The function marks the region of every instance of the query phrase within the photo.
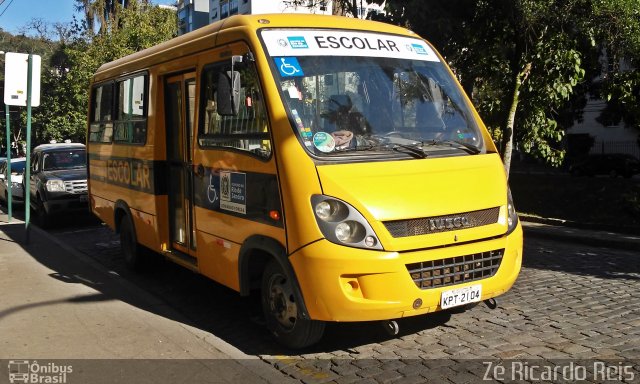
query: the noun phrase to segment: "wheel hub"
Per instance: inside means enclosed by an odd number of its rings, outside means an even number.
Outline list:
[[[294,298],[292,289],[286,279],[281,276],[274,276],[270,285],[269,304],[272,313],[280,325],[287,329],[290,329],[294,327],[297,319],[297,306]]]

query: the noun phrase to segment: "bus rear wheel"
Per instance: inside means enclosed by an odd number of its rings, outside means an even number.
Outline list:
[[[305,319],[300,316],[291,280],[275,260],[271,260],[267,265],[263,273],[261,294],[263,311],[268,329],[273,333],[279,343],[287,347],[296,349],[306,347],[316,343],[321,339],[325,326],[325,322]]]
[[[123,255],[126,266],[130,269],[139,272],[143,270],[144,265],[144,255],[141,247],[137,242],[135,230],[132,220],[129,216],[125,215],[121,220],[120,229],[120,235],[121,251]]]

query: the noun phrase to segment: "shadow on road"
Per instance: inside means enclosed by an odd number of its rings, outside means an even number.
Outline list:
[[[564,243],[545,240],[544,242],[531,239],[525,239],[523,267],[562,272],[572,274],[609,279],[621,279],[640,280],[640,256],[631,251],[625,251],[607,248],[584,247],[577,243]]]
[[[86,213],[76,212],[69,214],[62,213],[51,217],[51,223],[48,229],[57,230],[61,230],[75,228],[83,228],[97,225],[101,222],[88,209]],[[12,208],[12,216],[14,220],[25,222],[25,215],[24,204],[15,204]],[[38,225],[34,212],[30,212],[30,224],[34,225]],[[0,212],[7,214],[8,210],[7,206],[2,204],[0,207]]]

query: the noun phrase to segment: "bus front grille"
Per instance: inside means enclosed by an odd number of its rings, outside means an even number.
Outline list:
[[[482,279],[494,276],[500,265],[504,253],[504,249],[490,251],[474,254],[429,261],[407,264],[406,266],[409,273],[416,286],[422,289],[426,289],[449,286]]]
[[[413,236],[444,232],[470,228],[493,224],[498,222],[500,207],[495,207],[487,209],[457,214],[413,219],[388,221],[384,222],[385,227],[394,238]]]

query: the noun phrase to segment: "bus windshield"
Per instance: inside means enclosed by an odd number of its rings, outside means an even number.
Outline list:
[[[281,95],[294,129],[307,150],[317,156],[327,157],[346,156],[407,156],[419,158],[430,156],[449,156],[481,153],[485,150],[482,137],[469,106],[456,83],[444,65],[433,52],[429,59],[405,57],[393,51],[401,44],[392,45],[386,39],[388,52],[375,52],[377,56],[363,55],[382,35],[365,36],[360,39],[345,34],[338,55],[328,55],[320,49],[312,49],[311,45],[316,44],[320,47],[330,47],[333,40],[336,47],[340,44],[340,39],[301,37],[311,52],[324,53],[320,55],[277,56],[272,58]],[[356,46],[361,40],[366,48],[357,52],[359,56],[350,56],[343,48]]]

